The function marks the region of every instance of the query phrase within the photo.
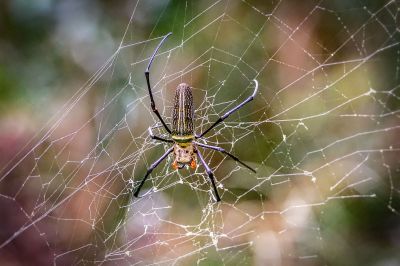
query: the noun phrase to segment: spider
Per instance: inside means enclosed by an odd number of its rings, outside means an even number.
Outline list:
[[[156,48],[151,57],[148,65],[145,71],[146,80],[151,103],[151,108],[160,121],[162,125],[171,137],[171,139],[162,138],[153,134],[151,127],[148,129],[150,137],[155,140],[161,141],[174,144],[165,153],[148,168],[144,177],[134,192],[134,196],[138,197],[140,191],[147,178],[151,173],[170,153],[174,153],[174,160],[171,166],[175,169],[181,169],[188,164],[192,169],[196,169],[196,162],[197,156],[204,167],[211,182],[215,194],[215,198],[218,203],[221,200],[215,183],[213,171],[205,161],[203,156],[198,147],[215,150],[228,156],[250,170],[255,173],[255,170],[235,156],[220,147],[203,144],[195,140],[200,139],[215,127],[226,119],[230,115],[241,108],[247,103],[254,99],[258,89],[258,82],[254,78],[255,88],[253,94],[241,103],[221,116],[207,129],[199,135],[194,134],[194,125],[193,120],[194,116],[192,88],[184,82],[177,86],[173,105],[172,122],[172,131],[166,124],[156,107],[150,83],[150,68],[156,54],[163,43],[172,32],[164,36]]]

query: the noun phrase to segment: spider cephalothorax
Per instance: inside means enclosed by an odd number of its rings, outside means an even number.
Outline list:
[[[226,119],[231,114],[239,109],[255,97],[258,87],[258,82],[254,79],[255,85],[254,93],[244,101],[221,116],[207,129],[199,135],[194,135],[194,114],[192,89],[186,83],[182,83],[176,88],[172,117],[172,131],[167,125],[156,108],[150,85],[149,70],[153,60],[160,46],[171,33],[165,35],[155,50],[146,69],[145,74],[152,110],[156,115],[165,129],[170,135],[171,139],[162,138],[153,134],[151,128],[149,128],[149,133],[152,139],[170,143],[174,145],[166,151],[162,156],[149,167],[144,177],[137,188],[134,194],[137,198],[141,188],[149,175],[172,151],[174,155],[174,160],[171,166],[175,169],[180,169],[188,164],[192,169],[196,168],[197,155],[200,161],[203,165],[209,177],[215,193],[216,200],[220,202],[220,197],[216,186],[213,173],[211,169],[205,161],[201,153],[198,148],[199,147],[215,150],[221,152],[230,157],[255,173],[255,170],[240,160],[235,156],[221,148],[216,146],[211,146],[194,140],[200,139],[212,129]]]
[[[180,145],[182,144],[174,144],[174,153],[175,159],[172,165],[173,169],[182,169],[185,165],[189,165],[192,169],[196,168],[196,156],[194,147],[191,143],[184,146]]]

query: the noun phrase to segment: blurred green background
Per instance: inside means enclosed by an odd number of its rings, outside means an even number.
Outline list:
[[[400,229],[399,165],[400,159],[400,4],[396,1],[250,1],[108,1],[104,0],[38,1],[6,0],[0,2],[0,212],[0,265],[335,265],[400,265]],[[160,50],[151,68],[151,79],[158,108],[169,123],[175,86],[182,82],[192,85],[195,99],[197,132],[203,130],[225,112],[252,93],[255,78],[261,85],[256,98],[208,135],[204,143],[222,146],[258,170],[254,175],[216,152],[204,151],[206,161],[213,167],[223,203],[215,204],[204,167],[176,172],[171,167],[172,157],[159,166],[146,183],[141,199],[132,198],[132,193],[149,165],[170,146],[151,141],[146,128],[156,125],[157,119],[151,112],[144,75],[149,58],[162,37],[169,32],[174,32]],[[160,128],[155,133],[168,137]]]

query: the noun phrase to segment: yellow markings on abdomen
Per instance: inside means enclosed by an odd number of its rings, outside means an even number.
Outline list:
[[[193,98],[191,88],[187,84],[183,83],[177,86],[174,102],[174,105],[172,117],[172,138],[178,142],[182,142],[189,141],[193,138],[193,131],[194,133],[193,124],[193,118],[194,114],[193,105]]]
[[[194,135],[187,135],[183,136],[179,135],[173,135],[171,136],[174,141],[178,143],[182,146],[186,144],[188,145],[191,144],[192,140],[194,140]]]

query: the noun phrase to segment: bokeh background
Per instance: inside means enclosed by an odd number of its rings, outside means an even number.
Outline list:
[[[400,159],[400,4],[396,1],[251,1],[135,1],[76,0],[68,1],[40,0],[36,1],[2,0],[0,8],[0,265],[335,265],[400,265],[400,229],[399,165]],[[152,66],[151,78],[158,107],[169,123],[174,89],[181,81],[192,85],[195,98],[197,131],[203,130],[225,112],[252,93],[255,78],[261,85],[255,99],[208,135],[204,143],[224,147],[258,170],[253,174],[215,152],[204,151],[206,160],[214,170],[223,203],[214,203],[211,187],[201,165],[195,170],[172,171],[170,158],[155,170],[143,189],[144,197],[137,199],[132,197],[132,189],[137,186],[147,167],[170,146],[152,141],[147,134],[147,127],[157,125],[157,118],[151,113],[144,74],[150,56],[161,39],[167,32],[174,32],[160,50]],[[157,134],[167,136],[160,128],[155,128]]]

